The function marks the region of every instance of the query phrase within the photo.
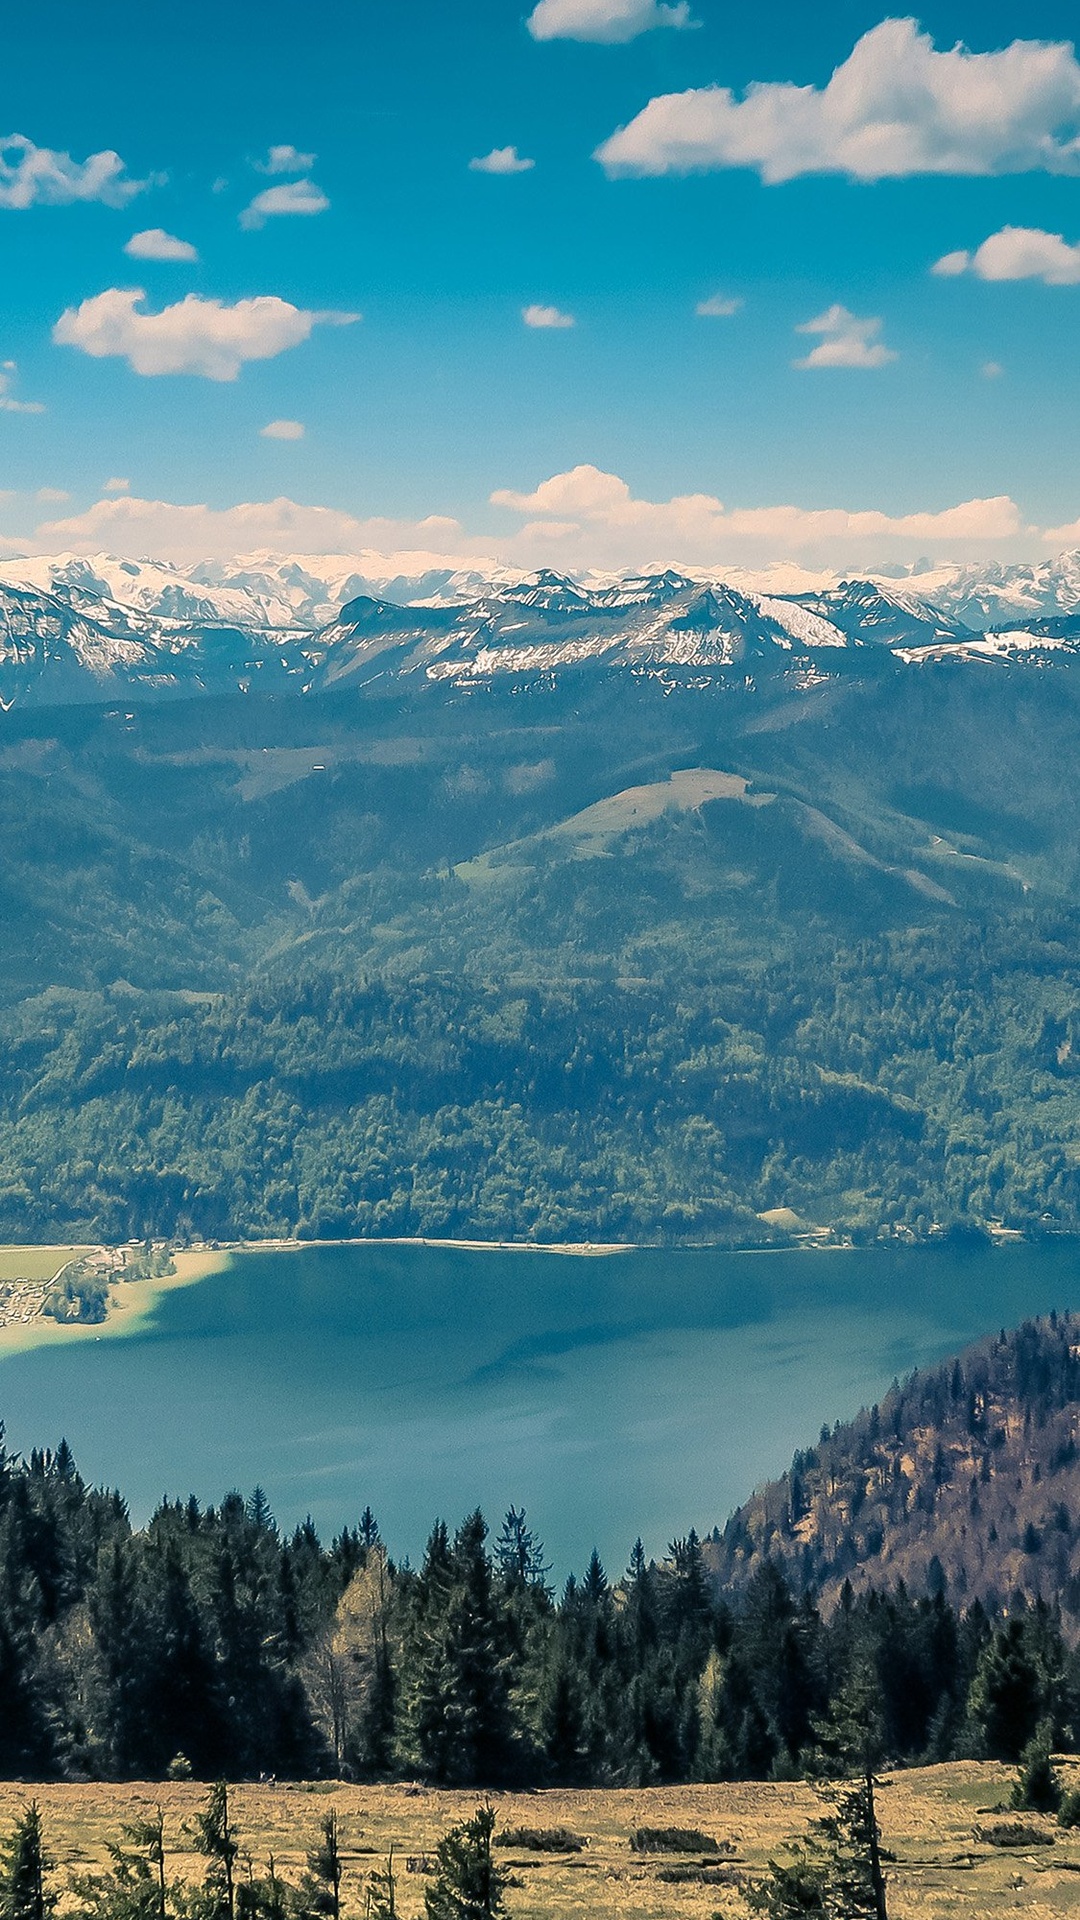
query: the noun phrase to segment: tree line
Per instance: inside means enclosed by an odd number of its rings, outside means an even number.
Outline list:
[[[719,1589],[693,1532],[653,1562],[637,1542],[624,1575],[610,1580],[597,1555],[556,1594],[527,1517],[512,1508],[494,1540],[478,1512],[453,1531],[437,1522],[418,1567],[391,1558],[370,1510],[325,1546],[311,1522],[284,1534],[261,1495],[230,1494],[216,1507],[168,1499],[136,1529],[119,1494],[87,1487],[64,1445],[20,1459],[0,1450],[0,1773],[8,1777],[254,1777],[265,1772],[372,1780],[411,1777],[444,1786],[607,1785],[795,1777],[829,1772],[852,1718],[873,1715],[882,1756],[899,1764],[969,1755],[1015,1760],[1046,1723],[1060,1749],[1080,1745],[1080,1657],[1066,1644],[1057,1614],[1043,1602],[994,1615],[977,1602],[961,1614],[939,1592],[843,1593],[828,1616],[767,1560],[739,1593]]]

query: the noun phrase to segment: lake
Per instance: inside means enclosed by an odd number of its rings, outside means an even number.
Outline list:
[[[417,1557],[435,1514],[454,1522],[478,1503],[496,1524],[509,1504],[524,1505],[559,1574],[583,1565],[595,1543],[611,1572],[621,1572],[637,1534],[656,1555],[674,1535],[719,1524],[756,1482],[784,1470],[794,1449],[883,1393],[893,1377],[1030,1314],[1080,1305],[1080,1247],[1068,1241],[1039,1246],[768,1253],[644,1250],[599,1257],[375,1244],[236,1254],[222,1272],[160,1298],[151,1321],[129,1335],[9,1355],[0,1362],[0,1409],[11,1445],[22,1450],[68,1438],[87,1477],[120,1486],[139,1520],[165,1491],[214,1500],[231,1487],[262,1485],[283,1525],[311,1514],[327,1536],[372,1505],[393,1553]]]

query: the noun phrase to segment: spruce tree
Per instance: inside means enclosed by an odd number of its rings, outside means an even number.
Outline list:
[[[235,1830],[231,1818],[227,1784],[220,1780],[210,1790],[205,1809],[195,1817],[192,1830],[196,1848],[208,1861],[204,1884],[210,1914],[214,1920],[235,1920],[235,1864],[239,1848]]]
[[[496,1816],[491,1805],[481,1805],[471,1819],[456,1826],[439,1842],[436,1851],[436,1877],[425,1893],[426,1920],[494,1920],[506,1912],[503,1894],[507,1879],[493,1857],[492,1840]]]
[[[340,1920],[341,1902],[342,1861],[337,1813],[331,1808],[323,1818],[315,1847],[307,1853],[307,1869],[300,1895],[300,1909],[311,1920]]]
[[[374,1870],[368,1881],[365,1911],[365,1920],[398,1920],[398,1910],[396,1902],[396,1877],[394,1871],[394,1850],[391,1846],[384,1868]]]
[[[40,1812],[36,1802],[32,1802],[25,1809],[0,1857],[0,1917],[4,1920],[48,1920],[56,1905],[57,1895],[47,1889],[46,1878],[53,1864],[45,1852]]]

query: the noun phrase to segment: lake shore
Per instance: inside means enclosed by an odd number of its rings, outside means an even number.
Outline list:
[[[226,1266],[236,1247],[185,1249],[174,1254],[175,1273],[155,1278],[132,1280],[116,1279],[112,1284],[106,1318],[98,1323],[62,1323],[42,1316],[24,1324],[10,1324],[0,1327],[0,1359],[42,1347],[128,1336],[140,1330],[150,1318],[160,1296],[195,1284]],[[67,1245],[62,1248],[26,1248],[26,1253],[56,1253],[70,1256],[80,1250]]]

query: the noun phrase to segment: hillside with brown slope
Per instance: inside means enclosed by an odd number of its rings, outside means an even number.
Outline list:
[[[1061,1605],[1070,1637],[1080,1637],[1080,1316],[1070,1314],[1032,1322],[985,1340],[936,1370],[916,1373],[851,1422],[823,1432],[818,1445],[796,1455],[787,1475],[759,1489],[704,1546],[721,1586],[739,1590],[766,1559],[780,1564],[794,1585],[816,1588],[826,1609],[835,1603],[846,1579],[856,1589],[894,1587],[902,1580],[915,1591],[943,1591],[954,1605],[1007,1606],[1016,1593]]]

